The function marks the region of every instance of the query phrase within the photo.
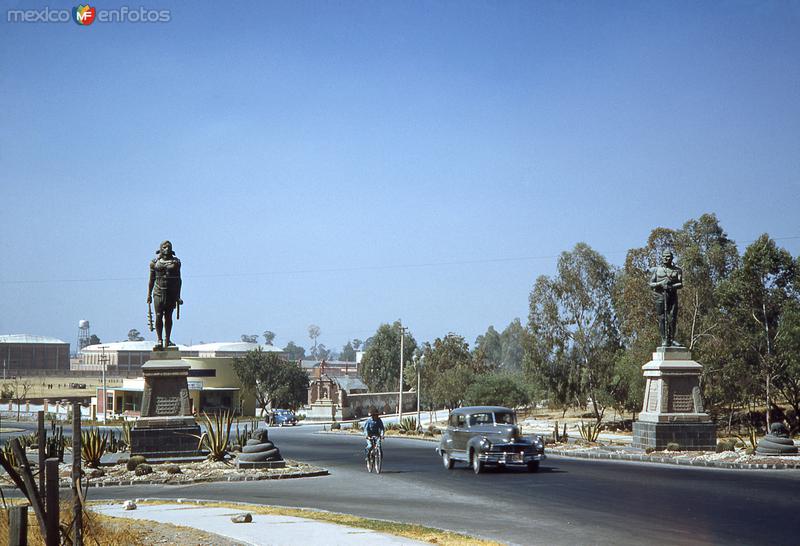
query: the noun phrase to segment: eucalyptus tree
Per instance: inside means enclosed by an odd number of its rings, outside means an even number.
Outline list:
[[[370,339],[370,343],[363,356],[358,366],[359,374],[372,392],[388,392],[398,390],[400,372],[401,324],[398,320],[392,324],[381,324],[374,335]],[[406,333],[403,348],[404,359],[405,363],[410,364],[417,346],[415,339],[410,333]],[[404,382],[408,384],[408,376]]]
[[[612,400],[614,362],[620,349],[619,330],[612,302],[615,277],[615,271],[603,256],[584,243],[578,243],[572,251],[562,252],[557,265],[557,274],[552,278],[542,276],[538,278],[530,295],[529,336],[526,358],[528,372],[542,382],[556,402],[565,407],[572,402],[582,408],[588,399],[597,422],[601,422],[606,405]]]
[[[779,247],[768,235],[764,234],[748,246],[743,256],[741,265],[721,284],[718,289],[725,329],[734,335],[729,343],[735,344],[747,363],[751,373],[760,378],[761,384],[758,395],[762,396],[767,408],[766,422],[768,428],[770,419],[769,413],[774,400],[774,384],[786,384],[787,378],[796,357],[791,353],[797,342],[794,337],[797,333],[795,315],[800,297],[797,264],[788,251]]]

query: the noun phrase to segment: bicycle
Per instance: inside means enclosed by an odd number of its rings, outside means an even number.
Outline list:
[[[369,438],[370,444],[366,459],[367,472],[375,472],[376,474],[380,474],[382,467],[382,458],[383,458],[381,437],[373,436]]]

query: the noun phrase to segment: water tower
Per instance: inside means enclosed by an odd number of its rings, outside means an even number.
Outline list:
[[[80,352],[85,346],[89,345],[90,333],[90,325],[88,320],[80,320],[78,324],[79,328],[77,352]]]

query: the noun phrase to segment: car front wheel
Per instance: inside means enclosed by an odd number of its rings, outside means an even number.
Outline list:
[[[479,458],[477,454],[473,452],[472,457],[472,467],[475,474],[480,474],[484,468],[484,464]]]
[[[446,469],[450,470],[454,467],[454,462],[446,451],[442,451],[442,460],[443,464]]]

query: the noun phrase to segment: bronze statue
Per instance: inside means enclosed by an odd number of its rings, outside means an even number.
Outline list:
[[[651,275],[649,285],[652,291],[659,322],[659,328],[662,346],[681,346],[674,338],[676,330],[678,307],[678,295],[677,291],[683,287],[682,269],[673,264],[673,253],[667,249],[662,255],[662,262],[660,266],[654,267],[650,270]]]
[[[154,303],[156,316],[155,325],[158,340],[155,350],[162,350],[175,344],[171,342],[172,321],[172,313],[177,308],[177,318],[180,319],[180,307],[183,303],[181,296],[181,262],[174,254],[171,242],[167,240],[161,243],[160,248],[156,253],[157,257],[151,261],[147,301],[148,305]],[[152,316],[150,321],[152,330]],[[152,312],[148,309],[150,317]]]

